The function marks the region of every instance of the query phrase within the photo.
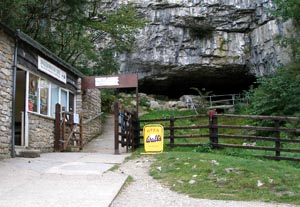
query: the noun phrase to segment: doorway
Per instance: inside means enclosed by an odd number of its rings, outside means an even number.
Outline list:
[[[16,88],[15,107],[15,145],[20,146],[24,146],[25,142],[24,138],[25,132],[25,110],[26,90],[26,72],[22,70],[18,69],[17,71],[16,80]]]

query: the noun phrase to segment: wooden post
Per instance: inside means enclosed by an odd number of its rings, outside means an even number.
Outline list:
[[[210,144],[214,147],[212,148],[216,148],[218,145],[218,130],[217,125],[218,121],[217,118],[214,113],[210,112],[209,119],[209,128]]]
[[[61,141],[60,139],[61,143],[60,148],[61,151],[65,151],[67,143],[65,142],[66,140],[65,141],[66,126],[66,113],[64,112],[62,112],[62,119],[61,134]]]
[[[80,137],[79,142],[80,148],[78,149],[82,150],[83,148],[83,119],[82,114],[81,112],[79,116],[80,118]]]
[[[60,135],[61,129],[60,125],[61,117],[61,111],[60,111],[61,109],[60,104],[57,103],[55,106],[55,138],[54,147],[54,151],[60,151]]]
[[[280,126],[280,122],[279,120],[275,120],[275,139],[276,137],[275,146],[275,155],[276,157],[280,157],[280,132],[279,128]]]
[[[119,130],[119,106],[118,102],[115,102],[114,105],[114,154],[120,154],[119,151],[119,134],[118,136]]]
[[[133,114],[134,118],[134,146],[135,148],[139,147],[140,143],[140,125],[138,116],[138,112],[136,110]]]
[[[174,120],[175,120],[173,116],[171,117],[170,118],[170,144],[171,146],[174,145],[174,133],[175,135],[174,130]]]

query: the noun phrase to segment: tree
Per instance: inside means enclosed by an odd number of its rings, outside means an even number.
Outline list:
[[[116,57],[117,52],[131,51],[135,39],[134,36],[138,29],[144,27],[146,22],[138,12],[131,4],[118,6],[113,9],[104,7],[105,3],[100,0],[59,0],[55,1],[51,0],[2,0],[0,3],[0,21],[14,29],[19,29],[33,38],[55,53],[63,59],[78,68],[86,74],[92,75],[112,73],[116,72],[118,68]],[[111,68],[104,68],[103,65],[106,65]]]
[[[281,46],[288,47],[290,47],[292,51],[293,58],[297,61],[299,60],[300,54],[300,38],[299,34],[300,12],[300,1],[298,0],[273,0],[273,4],[274,2],[276,6],[271,12],[273,15],[285,21],[292,19],[294,22],[295,27],[293,28],[295,29],[294,34],[291,34],[291,36],[280,36],[279,35],[278,40]]]
[[[277,69],[275,73],[259,78],[257,82],[257,88],[251,89],[248,95],[250,99],[249,112],[255,115],[266,115],[289,116],[299,116],[300,100],[300,65],[299,61],[300,53],[299,23],[300,19],[300,0],[272,0],[276,5],[275,9],[271,11],[273,15],[282,20],[285,21],[292,19],[294,21],[295,29],[295,33],[290,36],[282,36],[278,38],[279,41],[282,46],[290,47],[292,50],[294,59],[293,62],[294,62]]]
[[[252,95],[250,97],[250,113],[256,115],[265,115],[288,116],[295,116],[299,115],[300,101],[300,64],[295,63],[283,67],[278,69],[275,73],[268,76],[262,77],[258,80],[259,86],[255,89],[251,90]]]

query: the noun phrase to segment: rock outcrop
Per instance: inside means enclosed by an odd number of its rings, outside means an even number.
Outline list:
[[[291,21],[284,24],[274,19],[269,13],[269,9],[274,8],[271,0],[158,0],[154,1],[146,0],[130,0],[134,4],[150,22],[137,36],[136,49],[131,53],[120,55],[121,73],[139,73],[140,90],[147,93],[167,94],[171,96],[179,96],[190,91],[190,87],[204,88],[215,93],[233,93],[242,91],[252,84],[256,77],[271,72],[279,65],[289,61],[289,54],[276,44],[275,38],[279,34],[286,34],[291,26]]]

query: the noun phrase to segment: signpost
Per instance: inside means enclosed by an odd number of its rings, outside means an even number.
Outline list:
[[[120,74],[122,75],[101,76],[84,77],[82,80],[82,90],[100,88],[98,89],[105,88],[136,88],[136,114],[138,114],[138,108],[139,104],[138,95],[138,75],[136,74]],[[115,109],[115,118],[114,127],[115,131],[114,135],[115,145],[115,154],[119,154],[119,130],[118,109],[119,108]]]
[[[107,76],[98,76],[84,77],[82,83],[82,88],[84,89],[103,88],[137,88],[138,86],[138,79],[137,74],[119,74],[121,75]]]
[[[119,75],[97,76],[94,76],[84,77],[82,81],[82,88],[83,90],[87,89],[102,88],[136,88],[136,109],[138,114],[138,75],[136,74],[121,74]]]

